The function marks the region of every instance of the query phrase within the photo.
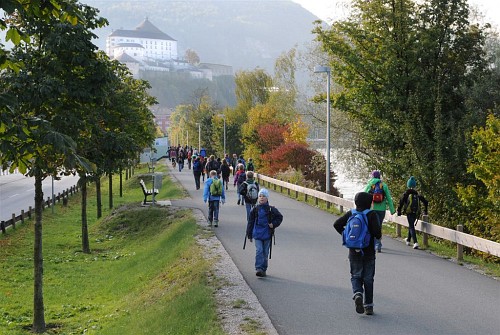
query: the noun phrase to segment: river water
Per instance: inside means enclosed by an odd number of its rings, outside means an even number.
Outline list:
[[[338,189],[345,199],[353,200],[356,193],[363,191],[366,184],[370,177],[370,172],[361,159],[351,152],[339,149],[332,149],[330,158],[332,170],[336,176],[336,180],[333,186]],[[318,149],[318,151],[324,154],[325,150]]]

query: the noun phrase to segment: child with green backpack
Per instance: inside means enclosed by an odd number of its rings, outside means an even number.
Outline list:
[[[212,169],[209,173],[209,177],[206,181],[204,186],[204,190],[203,199],[206,204],[208,200],[209,211],[208,218],[208,226],[212,227],[212,222],[216,228],[218,227],[219,219],[219,207],[220,203],[225,204],[225,194],[223,184],[221,180],[217,176],[217,171]]]

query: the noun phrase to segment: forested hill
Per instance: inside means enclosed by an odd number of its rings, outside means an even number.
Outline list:
[[[179,56],[183,56],[186,49],[191,49],[197,52],[202,62],[232,65],[234,70],[253,70],[256,66],[272,72],[276,58],[283,52],[289,50],[295,46],[301,46],[313,40],[314,36],[311,32],[316,16],[292,1],[224,0],[182,1],[158,0],[121,1],[117,0],[82,0],[82,2],[99,9],[100,15],[108,19],[110,26],[95,32],[99,37],[97,44],[101,50],[105,50],[105,39],[114,29],[133,29],[146,17],[162,31],[178,41]]]

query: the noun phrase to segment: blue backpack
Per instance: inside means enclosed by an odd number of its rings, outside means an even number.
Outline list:
[[[352,215],[349,218],[343,232],[343,245],[348,248],[361,249],[368,247],[370,243],[371,236],[368,229],[367,214],[371,209],[367,209],[361,212],[352,209],[351,212]]]

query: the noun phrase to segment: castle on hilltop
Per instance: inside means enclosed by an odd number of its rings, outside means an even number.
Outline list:
[[[203,63],[196,66],[190,64],[181,57],[178,56],[178,45],[177,41],[159,29],[146,18],[133,30],[118,29],[113,31],[107,38],[106,43],[106,53],[112,59],[117,60],[126,65],[135,77],[139,76],[140,71],[164,71],[169,72],[178,71],[188,72],[193,78],[204,78],[212,80],[213,76],[224,75],[232,75],[232,67],[224,65]]]

